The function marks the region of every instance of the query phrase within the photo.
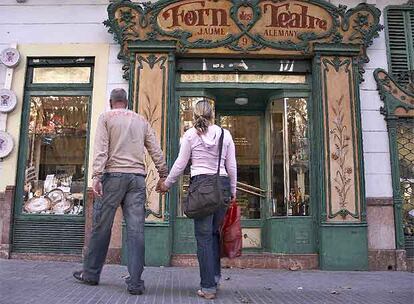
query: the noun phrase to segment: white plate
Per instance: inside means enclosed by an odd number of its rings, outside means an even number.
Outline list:
[[[15,109],[17,102],[17,98],[14,92],[10,90],[6,89],[0,89],[0,112],[7,113],[12,111]]]
[[[25,203],[24,208],[26,212],[31,213],[38,213],[43,212],[51,208],[51,203],[50,199],[42,196],[40,197],[34,197],[30,199]]]
[[[20,54],[17,49],[13,48],[7,48],[0,52],[0,60],[6,67],[11,68],[16,67],[20,60]]]
[[[11,135],[6,132],[2,131],[0,131],[0,158],[4,158],[8,156],[11,152],[13,150],[14,144],[13,140],[11,136]]]

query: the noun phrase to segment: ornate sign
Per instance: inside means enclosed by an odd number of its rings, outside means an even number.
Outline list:
[[[6,89],[0,89],[0,112],[7,113],[13,111],[17,103],[17,99],[15,94],[13,91]]]
[[[14,144],[13,141],[12,137],[7,133],[3,131],[0,131],[0,158],[4,158],[8,156],[11,152],[13,149]]]
[[[164,0],[153,3],[139,3],[126,0],[118,0],[108,6],[108,20],[104,22],[122,48],[117,58],[124,61],[125,79],[131,75],[130,96],[134,110],[142,114],[154,123],[154,127],[162,142],[166,145],[167,113],[175,110],[169,108],[168,98],[172,98],[169,83],[174,83],[175,71],[206,71],[234,72],[307,73],[312,68],[312,89],[316,104],[321,105],[318,117],[322,120],[324,159],[318,160],[324,171],[323,185],[326,195],[322,203],[320,218],[322,222],[337,223],[366,222],[366,214],[363,202],[364,197],[360,128],[358,86],[364,63],[369,62],[365,51],[382,28],[379,23],[380,11],[372,5],[362,4],[348,10],[343,4],[338,7],[323,0]],[[148,193],[147,213],[150,220],[167,220],[169,209],[155,193]],[[150,174],[146,185],[151,192],[156,178]],[[254,233],[247,233],[246,238],[252,245],[255,241]],[[154,169],[150,163],[148,172]],[[312,59],[312,67],[308,66]]]
[[[119,58],[129,64],[128,47],[131,43],[150,42],[154,45],[171,41],[176,47],[177,52],[227,54],[225,53],[262,54],[286,54],[308,56],[312,54],[315,42],[333,46],[346,44],[360,49],[361,64],[368,61],[365,50],[383,27],[379,23],[380,11],[372,5],[362,4],[346,12],[346,6],[341,5],[337,7],[323,0],[178,0],[162,1],[154,3],[134,3],[128,0],[120,0],[109,5],[108,10],[109,19],[104,23],[122,46]]]
[[[11,68],[17,66],[17,63],[18,65],[20,59],[20,55],[17,49],[13,48],[5,48],[0,54],[0,60],[6,67]]]

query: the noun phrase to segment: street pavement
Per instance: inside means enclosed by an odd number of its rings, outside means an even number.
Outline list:
[[[274,304],[310,304],[314,303],[341,304],[371,304],[414,304],[414,273],[406,272],[338,272],[316,271],[285,271],[265,269],[223,269],[223,280],[215,300],[205,300],[197,297],[195,293],[199,282],[198,268],[158,267],[146,267],[144,274],[146,290],[140,297],[127,294],[124,278],[127,274],[127,267],[118,265],[105,265],[99,286],[90,286],[79,283],[72,276],[72,272],[81,268],[79,263],[26,261],[22,260],[0,260],[0,304],[6,304],[70,304],[126,304],[139,303],[164,304],[217,303],[236,304],[241,303]]]

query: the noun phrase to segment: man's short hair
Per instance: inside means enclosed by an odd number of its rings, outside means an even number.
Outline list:
[[[127,102],[127,95],[126,91],[122,88],[115,88],[117,89],[113,89],[110,94],[110,100],[113,102],[119,102],[117,101]]]

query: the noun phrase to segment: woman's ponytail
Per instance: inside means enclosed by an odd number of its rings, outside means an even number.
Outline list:
[[[205,99],[203,99],[196,103],[194,110],[194,119],[193,123],[194,127],[198,132],[202,134],[206,132],[207,132],[209,125],[211,125],[213,117],[213,111],[212,106],[211,106],[209,101]]]

